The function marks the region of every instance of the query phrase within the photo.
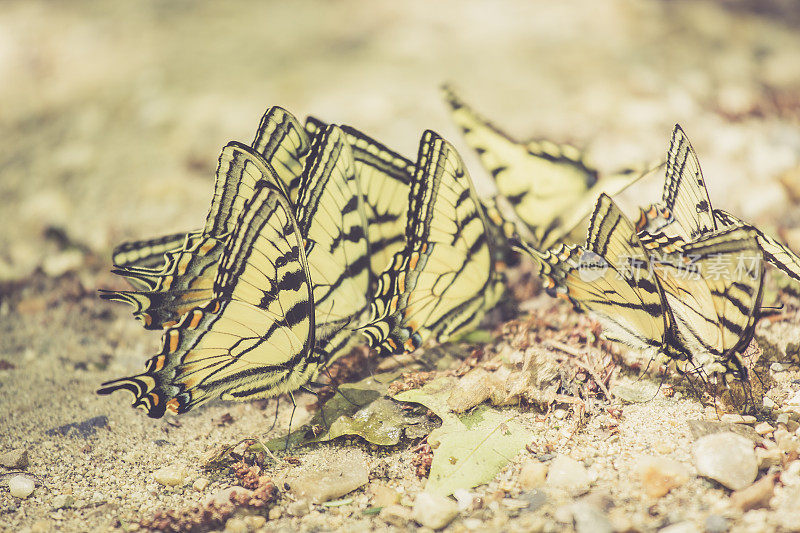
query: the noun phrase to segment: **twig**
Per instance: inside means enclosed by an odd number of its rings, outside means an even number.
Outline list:
[[[545,345],[559,350],[576,358],[574,363],[581,368],[589,373],[603,392],[607,399],[610,400],[613,398],[610,392],[597,372],[581,361],[580,359],[584,354],[572,347],[558,341],[552,340],[545,342]]]

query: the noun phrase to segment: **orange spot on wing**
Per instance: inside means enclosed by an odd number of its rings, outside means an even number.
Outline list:
[[[163,368],[165,360],[165,355],[161,355],[156,358],[155,365],[153,371],[157,372],[161,370]]]
[[[180,338],[179,332],[175,330],[170,330],[168,333],[169,337],[168,341],[169,345],[169,349],[168,353],[174,353],[177,349]]]
[[[177,413],[179,405],[180,405],[178,400],[175,398],[171,398],[166,404],[166,409],[167,409],[174,413]]]

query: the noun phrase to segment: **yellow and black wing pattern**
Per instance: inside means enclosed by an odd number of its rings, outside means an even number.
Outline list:
[[[459,98],[451,88],[445,86],[443,90],[444,98],[450,107],[453,120],[460,128],[467,143],[478,155],[483,166],[493,177],[499,193],[508,199],[518,216],[529,228],[538,247],[546,249],[559,242],[590,214],[599,194],[615,195],[648,173],[649,169],[622,169],[601,179],[597,170],[586,162],[585,153],[573,146],[544,140],[521,143],[511,138],[480,115]]]
[[[315,303],[316,341],[316,353],[319,360],[326,363],[347,352],[357,338],[352,331],[361,324],[368,308],[367,298],[370,290],[369,247],[366,230],[367,226],[362,195],[351,149],[341,129],[336,126],[327,126],[314,134],[311,150],[299,186],[300,193],[295,212],[299,230],[304,239]]]
[[[682,128],[677,124],[673,131],[667,158],[667,170],[662,202],[641,210],[637,224],[637,230],[679,237],[684,241],[688,242],[712,231],[717,228],[744,227],[755,233],[758,244],[764,254],[765,260],[796,280],[800,281],[800,257],[785,245],[748,223],[723,210],[713,209],[697,155]]]
[[[680,250],[653,256],[652,266],[661,286],[674,323],[675,342],[691,355],[690,366],[680,369],[708,374],[731,372],[740,376],[744,372],[737,355],[747,347],[752,339],[761,304],[764,271],[763,254],[757,240],[757,233],[748,227],[731,227],[708,233],[689,243],[685,243]]]
[[[408,206],[404,199],[408,198],[410,186],[415,170],[415,164],[372,138],[353,128],[346,126],[341,127],[351,148],[364,200],[370,247],[370,270],[376,278],[384,270],[394,255],[405,246],[406,213]],[[310,133],[326,128],[326,124],[318,119],[309,116],[306,121],[306,130]]]
[[[408,219],[405,235],[405,248],[394,255],[390,265],[378,280],[376,293],[371,305],[370,322],[361,329],[371,346],[384,355],[413,351],[430,338],[442,342],[475,326],[487,310],[497,302],[502,294],[502,279],[496,272],[485,218],[461,158],[450,144],[432,131],[426,131],[421,140],[416,169],[409,196]]]
[[[160,329],[172,325],[190,308],[208,300],[225,237],[230,233],[232,226],[252,192],[258,180],[265,179],[273,183],[290,197],[298,193],[299,179],[310,144],[304,130],[293,116],[279,107],[273,107],[264,115],[251,148],[236,142],[229,143],[224,149],[219,159],[214,195],[204,229],[184,235],[180,244],[164,252],[165,247],[180,240],[180,234],[149,241],[122,244],[114,254],[116,267],[112,272],[126,277],[136,290],[100,292],[102,298],[126,302],[134,306],[134,315],[149,329]],[[249,160],[254,151],[262,156],[275,170],[271,176],[249,176],[244,173],[245,162]],[[117,257],[125,260],[123,264],[117,263]],[[155,259],[160,253],[161,265]]]
[[[561,244],[549,250],[542,251],[527,243],[519,243],[520,249],[528,254],[539,264],[546,290],[551,296],[567,300],[578,310],[593,313],[604,326],[604,337],[623,343],[643,352],[655,352],[672,353],[668,342],[668,333],[671,323],[658,282],[649,272],[649,256],[636,234],[634,227],[608,195],[601,195],[590,220],[589,237],[585,246]]]
[[[147,362],[145,373],[105,383],[98,392],[105,395],[124,388],[135,395],[133,406],[145,409],[151,417],[159,418],[168,410],[181,414],[213,398],[240,400],[272,396],[295,389],[307,382],[318,368],[312,356],[315,342],[313,293],[301,235],[296,225],[291,206],[284,193],[267,180],[262,180],[256,186],[225,243],[215,280],[210,301],[187,312],[176,325],[165,330],[160,352]],[[257,160],[251,163],[269,173]]]

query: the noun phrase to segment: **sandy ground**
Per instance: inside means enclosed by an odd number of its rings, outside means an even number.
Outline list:
[[[126,308],[97,300],[95,289],[123,287],[108,271],[110,250],[117,242],[197,227],[205,217],[218,150],[231,139],[249,141],[264,110],[271,105],[358,127],[405,154],[414,155],[420,132],[432,127],[461,148],[480,190],[488,181],[448,118],[436,88],[446,80],[456,85],[466,100],[517,137],[544,137],[586,145],[600,169],[663,156],[673,123],[681,122],[699,153],[714,204],[800,244],[800,211],[796,206],[800,167],[800,37],[797,14],[772,1],[753,14],[751,2],[693,3],[621,0],[603,3],[588,1],[564,3],[447,1],[382,4],[354,2],[136,2],[5,2],[0,15],[0,322],[0,452],[25,448],[31,463],[23,470],[37,482],[34,494],[20,501],[5,488],[13,470],[0,468],[0,529],[11,531],[131,529],[160,509],[183,509],[236,482],[229,471],[201,471],[206,455],[246,437],[274,438],[286,432],[290,409],[284,405],[271,432],[274,405],[214,403],[177,419],[150,420],[120,396],[100,397],[93,393],[100,382],[136,371],[158,345],[158,334],[142,330]],[[522,511],[502,502],[528,495],[517,480],[522,463],[557,453],[568,454],[588,468],[595,503],[616,530],[712,530],[708,516],[724,518],[725,528],[742,531],[789,529],[799,463],[789,455],[769,472],[784,474],[773,496],[763,507],[745,512],[730,505],[730,491],[695,474],[689,419],[717,420],[717,412],[686,392],[634,404],[602,404],[582,418],[567,406],[563,421],[528,407],[513,410],[535,436],[529,455],[520,456],[490,484],[476,489],[486,504],[464,512],[449,526],[453,530],[569,530],[576,525],[567,507],[578,496],[551,492],[545,506]],[[351,504],[297,511],[290,496],[282,496],[265,528],[292,530],[412,528],[414,521],[391,523],[362,512],[374,504],[376,485],[390,485],[410,505],[424,484],[411,467],[416,442],[405,441],[384,451],[352,438],[295,452],[304,467],[337,462],[342,453],[359,459],[373,474],[368,486],[353,493]],[[635,472],[645,454],[672,459],[688,465],[689,480],[660,499],[646,496]],[[776,344],[779,358],[789,343],[800,341],[796,299],[784,293],[781,317],[760,323],[758,336]],[[661,180],[650,178],[621,197],[627,211],[660,197]],[[541,296],[527,305],[535,319],[520,318],[529,328],[566,309]],[[800,387],[790,370],[774,373],[776,411]],[[156,482],[152,473],[165,465],[185,468],[183,484],[171,489]],[[264,468],[277,480],[291,473],[296,465],[285,462]],[[237,518],[228,530],[256,529],[262,522]],[[58,495],[72,495],[69,508],[52,509]],[[191,486],[201,476],[212,483],[200,492]],[[83,424],[69,431],[56,429],[70,423]],[[385,462],[390,474],[374,475]]]

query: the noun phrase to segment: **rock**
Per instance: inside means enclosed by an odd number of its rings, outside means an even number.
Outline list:
[[[412,518],[422,525],[435,530],[443,528],[449,524],[459,513],[457,504],[452,500],[446,497],[425,492],[421,492],[417,497],[414,503],[412,514]]]
[[[721,422],[717,422],[701,420],[686,420],[694,439],[698,439],[704,436],[717,433],[730,432],[740,435],[753,441],[754,443],[759,444],[764,440],[762,436],[757,433],[754,428],[747,425]]]
[[[530,512],[534,512],[546,504],[548,500],[547,495],[543,490],[532,490],[532,491],[526,492],[520,495],[520,499],[521,499],[529,503],[528,504],[524,511]]]
[[[31,495],[35,487],[34,481],[26,476],[16,475],[8,479],[8,484],[10,492],[13,497],[24,499]]]
[[[276,520],[280,518],[282,514],[281,510],[279,507],[275,506],[270,509],[268,515],[269,520]]]
[[[755,424],[756,420],[755,416],[749,415],[743,415],[730,413],[726,413],[720,417],[720,421],[724,423]]]
[[[574,504],[572,509],[576,532],[579,533],[613,533],[613,528],[610,522],[604,513],[594,505],[587,501],[579,501]]]
[[[74,503],[74,499],[72,495],[66,494],[62,494],[54,497],[51,502],[53,510],[62,509],[71,507]]]
[[[774,448],[769,449],[761,448],[756,448],[755,451],[758,467],[759,470],[764,470],[772,466],[776,466],[782,463],[783,453],[780,449]]]
[[[245,518],[246,523],[249,531],[255,531],[260,529],[265,526],[266,522],[266,517],[258,515],[253,515],[255,516],[250,516]]]
[[[706,533],[725,533],[729,530],[730,526],[728,519],[722,516],[712,514],[707,517],[704,524]]]
[[[633,382],[635,383],[622,384],[612,387],[611,392],[613,396],[618,398],[627,403],[646,403],[653,399],[656,392],[652,386],[643,382]]]
[[[411,513],[408,508],[404,507],[401,505],[394,504],[383,508],[378,515],[380,519],[391,525],[393,525],[399,528],[405,528],[411,519]]]
[[[730,501],[733,506],[745,512],[754,509],[768,507],[770,499],[772,498],[777,477],[776,475],[768,475],[746,488],[734,492],[730,497]]]
[[[238,486],[234,486],[219,490],[206,498],[204,503],[207,505],[212,503],[216,505],[221,505],[230,503],[232,498],[235,495],[243,497],[252,497],[253,491]]]
[[[369,479],[369,472],[361,460],[343,455],[341,461],[332,461],[328,464],[320,468],[307,468],[299,473],[297,477],[289,482],[292,492],[299,498],[306,499],[313,503],[321,503],[338,498],[368,483]]]
[[[686,521],[680,522],[670,525],[659,530],[659,533],[699,533],[699,530],[692,522]]]
[[[160,484],[166,486],[178,486],[183,484],[186,475],[186,471],[184,467],[179,465],[170,465],[156,470],[153,474],[155,481]]]
[[[697,440],[694,446],[694,454],[697,471],[700,475],[712,479],[733,490],[743,489],[754,481],[758,472],[758,467],[752,441],[734,433],[727,432],[708,435]]]
[[[192,487],[195,491],[199,492],[203,492],[208,486],[210,482],[207,478],[201,477],[193,481]]]
[[[685,465],[673,460],[661,457],[653,457],[645,456],[640,459],[635,469],[642,483],[645,493],[652,498],[661,498],[671,490],[680,486],[686,482],[690,476],[689,472]]]
[[[773,435],[779,449],[785,453],[800,452],[800,441],[794,437],[784,428],[778,428]]]
[[[758,434],[763,436],[773,432],[774,428],[770,424],[766,422],[762,422],[755,425],[754,429]]]
[[[400,499],[400,494],[393,489],[385,485],[379,484],[374,484],[371,489],[372,493],[372,505],[375,507],[387,507],[387,506],[399,503]]]
[[[545,483],[548,470],[547,465],[534,459],[528,459],[521,467],[518,479],[520,487],[523,491],[528,491],[540,487]]]
[[[466,512],[470,509],[472,505],[475,500],[476,494],[462,488],[454,491],[452,495],[456,500],[459,510],[462,513]]]
[[[587,470],[582,464],[568,456],[564,455],[558,455],[551,463],[546,478],[546,484],[550,487],[564,490],[575,493],[582,493],[589,489],[590,479]]]
[[[29,463],[27,450],[23,448],[19,448],[0,454],[0,465],[10,469],[23,469],[27,467]]]
[[[224,533],[249,533],[249,527],[245,521],[239,518],[234,517],[227,520],[225,524]]]
[[[291,503],[287,507],[287,513],[292,516],[296,516],[298,517],[306,515],[309,512],[310,508],[308,501],[303,499]]]
[[[478,367],[465,374],[456,384],[453,388],[447,400],[447,403],[451,410],[457,413],[463,413],[481,403],[490,397],[492,389],[491,384],[491,374],[482,368]]]

